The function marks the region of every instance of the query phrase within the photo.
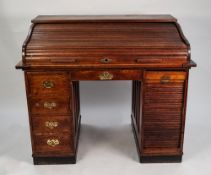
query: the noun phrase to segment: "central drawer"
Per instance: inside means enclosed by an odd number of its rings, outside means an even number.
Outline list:
[[[128,70],[130,69],[121,70],[103,69],[99,70],[91,70],[73,71],[71,74],[71,79],[74,80],[138,80],[142,79],[142,70]]]

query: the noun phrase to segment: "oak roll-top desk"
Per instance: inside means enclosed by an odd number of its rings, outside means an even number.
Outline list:
[[[140,162],[179,162],[182,160],[185,119],[187,96],[188,79],[189,69],[197,65],[190,58],[190,46],[175,18],[169,15],[150,15],[130,16],[39,16],[32,20],[30,31],[23,45],[22,52],[22,60],[15,68],[24,70],[29,116],[31,138],[34,164],[43,164],[76,163],[76,157],[80,126],[79,80],[132,80],[132,125],[138,152],[140,158]]]

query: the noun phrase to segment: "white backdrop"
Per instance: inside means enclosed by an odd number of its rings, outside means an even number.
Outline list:
[[[38,0],[34,1],[30,0],[0,0],[0,120],[0,175],[9,174],[59,174],[116,174],[120,171],[123,174],[177,174],[211,174],[211,138],[209,133],[211,132],[211,68],[211,60],[209,57],[211,54],[211,12],[210,8],[211,4],[209,0],[147,0],[74,0]],[[81,82],[81,91],[82,125],[81,137],[79,144],[78,161],[76,165],[47,166],[33,166],[32,164],[27,112],[23,75],[21,71],[15,70],[14,66],[21,58],[21,46],[28,32],[30,20],[40,14],[53,14],[51,15],[70,14],[78,15],[87,14],[170,14],[177,17],[187,38],[191,44],[192,52],[192,59],[197,62],[198,66],[190,71],[187,117],[184,150],[184,156],[183,163],[179,164],[139,164],[135,146],[129,123],[130,123],[131,97],[131,83],[127,81],[103,82]]]

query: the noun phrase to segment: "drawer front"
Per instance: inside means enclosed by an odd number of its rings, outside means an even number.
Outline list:
[[[183,82],[186,78],[186,72],[182,72],[166,71],[150,71],[148,72],[147,72],[145,76],[145,80],[148,82],[156,82],[160,83],[177,82]]]
[[[33,116],[32,119],[32,131],[35,133],[57,133],[68,132],[72,133],[71,128],[72,130],[72,116],[37,116]]]
[[[71,79],[76,80],[140,80],[142,77],[142,71],[140,70],[99,70],[93,71],[88,70],[84,71],[80,71],[72,72],[71,77]]]
[[[26,73],[26,77],[28,84],[28,93],[33,96],[36,95],[51,95],[56,93],[57,95],[60,94],[64,95],[64,94],[68,95],[69,93],[69,74],[64,72],[60,73],[54,72],[55,73],[48,72],[50,73],[34,72],[28,72]]]
[[[64,98],[50,97],[43,97],[41,98],[31,98],[29,99],[30,109],[32,115],[37,114],[42,114],[53,115],[57,114],[62,115],[66,115],[70,114],[71,110],[70,99],[65,97]]]
[[[41,135],[35,134],[33,138],[34,142],[33,152],[35,156],[37,153],[40,157],[40,155],[53,156],[58,155],[56,156],[63,155],[74,154],[74,145],[72,141],[70,140],[73,140],[71,135],[68,133],[61,135],[57,135],[51,134],[47,135]]]

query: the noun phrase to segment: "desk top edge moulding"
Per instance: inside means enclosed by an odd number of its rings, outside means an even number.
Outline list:
[[[32,23],[27,37],[23,44],[22,51],[22,59],[15,67],[24,71],[26,92],[28,109],[33,159],[35,164],[53,164],[76,163],[77,152],[81,121],[80,108],[79,81],[84,80],[97,80],[101,81],[110,80],[132,80],[132,103],[131,122],[135,139],[140,162],[146,163],[157,162],[181,162],[182,158],[185,125],[188,83],[189,69],[197,65],[191,60],[190,45],[177,21],[177,19],[170,15],[115,15],[79,16],[75,15],[69,16],[49,16],[38,16],[31,21]]]

